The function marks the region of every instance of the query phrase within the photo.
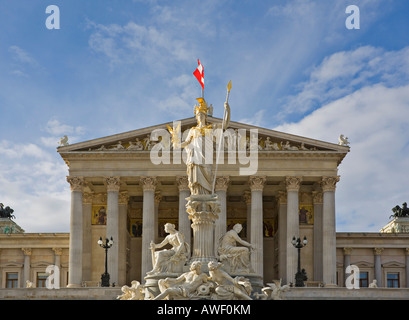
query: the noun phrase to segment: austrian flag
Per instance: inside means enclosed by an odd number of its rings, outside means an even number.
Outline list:
[[[197,69],[193,72],[193,74],[197,79],[201,85],[203,90],[204,88],[204,69],[198,58],[198,65]]]

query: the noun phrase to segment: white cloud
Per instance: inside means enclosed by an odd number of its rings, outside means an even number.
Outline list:
[[[340,166],[341,180],[337,187],[337,231],[377,231],[387,223],[391,213],[391,208],[409,199],[409,193],[405,185],[405,179],[409,166],[409,107],[409,85],[393,88],[389,88],[380,84],[361,88],[347,96],[325,105],[304,118],[300,122],[281,125],[274,129],[336,143],[338,135],[342,133],[349,137],[351,144],[351,150]]]
[[[381,48],[377,48],[370,46],[364,46],[354,50],[338,52],[324,59],[322,63],[313,69],[308,80],[300,85],[299,93],[288,98],[279,117],[285,118],[289,115],[294,113],[301,114],[311,111],[318,105],[324,104],[347,95],[364,86],[374,83],[382,83],[387,86],[396,86],[397,84],[409,82],[409,46],[397,51],[386,51]]]
[[[15,221],[27,232],[69,232],[70,189],[66,179],[68,168],[56,151],[58,143],[57,135],[67,133],[75,134],[78,140],[83,132],[83,128],[63,124],[52,118],[45,126],[44,131],[47,135],[43,137],[37,142],[15,143],[8,140],[0,140],[0,147],[3,155],[0,159],[0,201],[14,209]]]
[[[90,36],[89,41],[89,47],[98,53],[101,53],[107,57],[113,65],[124,63],[129,64],[141,60],[150,64],[151,68],[159,69],[167,66],[165,65],[173,60],[189,61],[191,55],[189,46],[185,39],[165,28],[160,29],[156,26],[151,26],[139,25],[133,22],[129,22],[123,26],[115,24],[112,24],[107,26],[90,22],[88,26],[94,30]]]

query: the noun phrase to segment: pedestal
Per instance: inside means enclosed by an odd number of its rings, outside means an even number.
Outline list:
[[[192,195],[186,199],[187,201],[186,207],[189,218],[192,222],[191,226],[193,230],[193,253],[189,264],[195,261],[199,261],[202,262],[202,267],[207,267],[208,262],[217,260],[214,250],[214,242],[215,222],[218,218],[218,215],[220,211],[220,204],[217,195]]]

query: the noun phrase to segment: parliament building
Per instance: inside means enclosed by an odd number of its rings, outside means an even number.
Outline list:
[[[251,254],[251,262],[254,273],[261,277],[264,284],[281,279],[283,284],[294,283],[298,265],[298,251],[292,243],[293,237],[308,240],[307,245],[300,250],[301,267],[306,271],[306,288],[345,288],[348,275],[347,267],[353,265],[359,268],[359,284],[362,289],[368,287],[376,280],[377,288],[409,288],[409,229],[405,218],[396,218],[381,231],[370,233],[336,232],[336,186],[343,182],[338,173],[338,167],[351,150],[347,144],[326,142],[231,121],[228,129],[232,134],[224,139],[221,156],[218,162],[214,188],[220,202],[220,213],[214,227],[214,243],[236,224],[241,224],[243,228],[239,236],[256,247]],[[101,286],[101,276],[105,269],[105,250],[100,247],[98,239],[114,239],[107,255],[107,265],[111,284],[119,288],[136,280],[142,283],[147,272],[152,269],[152,253],[149,248],[150,242],[159,243],[165,236],[164,224],[173,223],[189,244],[193,242],[191,222],[186,211],[186,201],[189,191],[183,152],[175,151],[164,137],[173,123],[166,123],[83,142],[58,146],[57,151],[68,167],[67,181],[71,188],[70,233],[26,233],[10,219],[0,219],[0,296],[2,289],[25,288],[28,282],[37,288],[45,286],[47,265],[58,265],[61,288],[96,288]],[[196,124],[196,117],[191,117],[177,122],[182,133]],[[209,124],[221,123],[221,119],[208,115]]]

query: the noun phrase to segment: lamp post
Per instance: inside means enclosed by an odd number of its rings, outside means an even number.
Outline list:
[[[304,269],[302,270],[301,271],[300,262],[300,249],[307,245],[307,240],[305,236],[302,242],[301,242],[300,238],[297,238],[293,237],[292,242],[293,246],[298,249],[298,261],[297,272],[295,276],[295,281],[296,279],[295,286],[298,287],[304,287],[304,280],[308,280]]]
[[[101,276],[101,286],[104,287],[109,287],[109,284],[110,276],[108,272],[107,259],[108,253],[108,249],[112,247],[113,243],[113,241],[112,236],[110,240],[109,241],[106,237],[105,243],[105,245],[103,241],[101,236],[100,239],[99,238],[98,243],[101,247],[105,249],[105,271]]]

